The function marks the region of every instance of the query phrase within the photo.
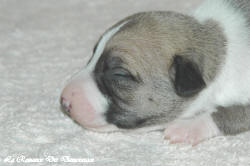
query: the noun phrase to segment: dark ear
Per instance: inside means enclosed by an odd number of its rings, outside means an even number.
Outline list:
[[[171,66],[169,71],[170,77],[173,83],[175,90],[177,94],[178,95],[182,97],[188,97],[192,96],[196,94],[202,89],[206,86],[206,85],[203,79],[200,71],[198,65],[193,62],[185,57],[176,55],[173,60],[173,62]]]

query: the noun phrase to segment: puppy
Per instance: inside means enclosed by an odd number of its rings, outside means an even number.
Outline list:
[[[92,56],[84,70],[78,73],[64,89],[61,96],[61,104],[73,119],[86,128],[98,131],[109,131],[135,129],[143,129],[148,130],[165,129],[164,136],[173,143],[189,143],[194,145],[206,139],[223,134],[234,134],[250,130],[250,0],[207,0],[202,3],[192,14],[188,15],[167,11],[146,12],[135,14],[124,19],[113,26],[104,33],[95,46]]]

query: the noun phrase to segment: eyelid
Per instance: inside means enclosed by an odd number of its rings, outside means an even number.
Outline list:
[[[130,70],[127,69],[122,66],[118,66],[111,68],[105,71],[107,72],[105,72],[106,78],[114,79],[114,80],[118,79],[119,80],[118,78],[120,78],[120,80],[129,80],[133,81],[137,83],[140,83],[141,81],[141,79],[139,75],[133,75],[131,71],[130,73]],[[120,69],[121,72],[121,70],[127,72],[127,73],[123,75],[123,74],[118,73]],[[116,73],[115,69],[116,71],[117,69],[117,74],[114,74],[115,71]]]
[[[122,67],[113,67],[112,69],[112,73],[116,75],[127,76],[131,76],[133,75],[129,72],[130,71]]]

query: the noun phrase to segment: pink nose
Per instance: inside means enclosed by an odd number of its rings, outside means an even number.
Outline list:
[[[61,104],[62,106],[72,118],[82,125],[86,127],[97,127],[95,123],[96,116],[95,111],[92,105],[87,97],[88,93],[87,95],[83,87],[84,85],[83,80],[76,80],[78,81],[73,81],[66,86],[63,91],[61,97]]]
[[[70,102],[68,101],[62,96],[60,100],[60,102],[64,110],[68,113],[70,113],[70,111],[72,108],[72,106]]]
[[[67,113],[76,121],[81,125],[87,128],[99,128],[103,127],[107,125],[107,123],[104,117],[103,116],[103,112],[105,109],[106,102],[102,97],[99,92],[94,81],[90,76],[85,76],[87,77],[82,77],[76,80],[71,81],[64,89],[61,95],[61,97],[60,101],[62,106]]]

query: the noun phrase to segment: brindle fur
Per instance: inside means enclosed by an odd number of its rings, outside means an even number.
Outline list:
[[[193,98],[185,98],[178,96],[175,92],[169,73],[174,56],[182,56],[197,64],[204,80],[208,84],[213,80],[225,53],[225,45],[226,39],[223,34],[223,31],[215,21],[209,20],[202,24],[198,23],[196,20],[189,16],[173,12],[148,12],[136,14],[127,18],[129,21],[107,44],[103,54],[98,63],[95,72],[97,83],[102,91],[109,97],[111,102],[109,110],[107,114],[107,119],[110,123],[114,123],[120,127],[125,128],[134,128],[149,125],[169,122],[176,118],[180,113],[184,105]],[[103,87],[105,76],[100,76],[104,71],[103,63],[108,57],[119,57],[122,62],[120,65],[127,69],[135,76],[141,79],[138,83],[129,82],[130,90],[122,90],[118,87],[109,88],[114,85],[110,81],[107,86]],[[128,103],[124,103],[117,99],[117,96]],[[107,93],[107,89],[113,93]]]
[[[188,104],[196,98],[196,95],[191,97],[182,97],[176,94],[173,81],[170,80],[174,72],[172,69],[173,60],[176,55],[181,56],[197,65],[206,85],[211,83],[220,69],[220,66],[224,61],[226,50],[227,40],[219,23],[213,20],[208,20],[204,23],[200,23],[190,16],[174,12],[166,12],[161,11],[157,12],[149,12],[139,13],[126,18],[112,27],[116,26],[125,20],[129,21],[107,44],[103,54],[97,64],[95,71],[95,76],[98,86],[101,90],[110,100],[110,107],[106,115],[107,121],[116,125],[121,128],[136,128],[148,125],[167,123],[177,118]],[[242,116],[249,113],[249,106],[234,106],[227,108],[223,108],[219,107],[217,113],[211,114],[219,129],[226,134],[231,134],[240,132],[250,128],[249,116]],[[107,59],[111,60],[115,57],[119,57],[120,61],[118,65],[128,70],[137,81],[129,81],[125,79],[120,83],[109,78],[105,74],[105,66],[107,66]],[[236,10],[240,10],[246,17],[250,26],[250,0],[223,0],[234,6]],[[232,127],[231,123],[235,126]]]

